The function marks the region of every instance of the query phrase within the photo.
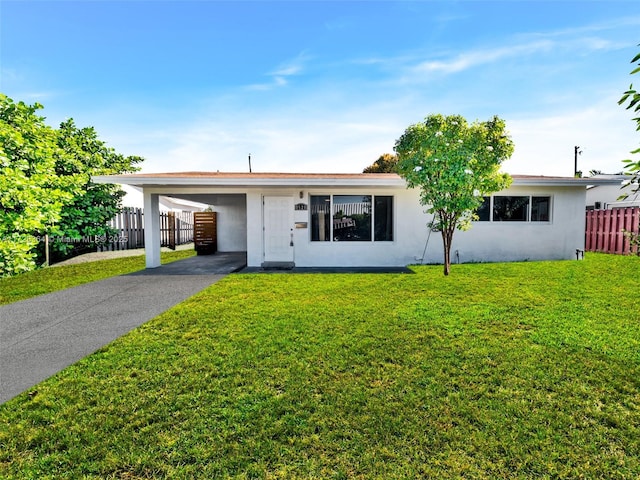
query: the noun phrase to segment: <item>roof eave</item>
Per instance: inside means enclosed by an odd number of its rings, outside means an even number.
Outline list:
[[[190,186],[207,187],[205,186],[248,188],[269,187],[317,187],[332,186],[365,187],[375,186],[384,187],[406,187],[406,182],[401,178],[376,178],[371,176],[360,178],[303,177],[293,178],[270,178],[258,177],[254,179],[245,177],[227,177],[223,178],[207,177],[139,177],[127,175],[102,175],[91,178],[96,183],[114,183],[134,186],[143,188],[147,186]]]
[[[608,179],[578,178],[573,178],[569,177],[565,178],[559,177],[537,178],[520,178],[514,177],[513,180],[512,185],[517,186],[560,186],[575,187],[577,186],[584,187],[600,185],[619,185],[621,184],[620,180]]]
[[[400,177],[387,175],[381,176],[372,175],[354,176],[345,175],[344,177],[328,175],[298,175],[294,177],[266,177],[258,174],[254,177],[245,175],[239,176],[180,176],[123,174],[125,175],[100,175],[92,177],[92,181],[96,183],[113,183],[133,186],[138,188],[151,187],[164,187],[169,186],[188,187],[265,188],[290,187],[302,188],[323,187],[406,187],[406,181]],[[525,176],[513,175],[512,186],[547,186],[570,187],[585,187],[601,185],[621,185],[620,179],[608,178],[585,178]]]

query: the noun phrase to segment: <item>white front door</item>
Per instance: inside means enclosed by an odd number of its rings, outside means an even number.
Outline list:
[[[264,257],[264,262],[294,262],[294,257],[293,237],[294,219],[294,212],[293,197],[283,196],[264,196],[263,201]]]

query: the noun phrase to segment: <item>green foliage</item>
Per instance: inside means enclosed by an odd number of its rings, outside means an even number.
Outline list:
[[[633,119],[637,125],[636,130],[640,132],[640,97],[640,93],[633,88],[633,84],[631,84],[628,89],[621,98],[618,103],[620,105],[627,103],[625,108],[634,112],[639,115]],[[624,162],[626,171],[632,175],[631,182],[640,183],[640,160],[627,159],[622,161]],[[630,72],[631,76],[640,72],[640,53],[638,53],[630,62],[638,65]],[[640,153],[640,147],[630,152],[633,155]],[[634,192],[640,191],[640,184],[635,189]],[[624,195],[620,198],[623,199],[628,195]]]
[[[71,119],[62,123],[57,131],[57,145],[67,154],[56,163],[56,172],[59,177],[74,176],[80,189],[71,202],[63,206],[57,228],[59,238],[69,239],[93,239],[116,233],[106,224],[120,209],[120,203],[124,193],[117,184],[96,184],[90,181],[91,175],[102,175],[128,173],[139,170],[136,164],[143,162],[142,158],[135,156],[126,157],[116,152],[99,139],[93,127],[78,128]],[[61,260],[70,255],[78,245],[70,242],[57,240],[51,243],[52,256],[58,254]],[[81,243],[81,248],[90,248],[96,245],[90,241],[85,241]]]
[[[46,478],[357,479],[631,479],[640,477],[640,323],[628,312],[640,309],[636,286],[640,268],[640,258],[590,254],[582,261],[460,265],[455,283],[430,266],[415,267],[415,275],[308,274],[232,275],[0,407],[0,477],[4,479]]]
[[[91,175],[133,172],[142,158],[121,156],[99,140],[93,128],[78,129],[71,119],[63,123],[58,130],[45,125],[44,117],[36,114],[43,106],[36,103],[31,106],[15,101],[0,93],[0,277],[35,269],[37,259],[42,262],[44,255],[44,238],[46,234],[52,238],[51,247],[52,255],[63,258],[75,248],[67,239],[90,239],[110,233],[106,223],[118,211],[122,192],[118,186],[93,184],[90,180]]]
[[[450,249],[455,229],[469,229],[475,211],[482,204],[483,196],[505,188],[512,182],[509,176],[499,171],[501,163],[513,154],[513,144],[505,129],[505,122],[496,116],[487,121],[470,124],[460,115],[446,116],[437,114],[427,117],[423,122],[411,125],[397,141],[395,147],[398,157],[398,170],[400,175],[405,178],[410,188],[420,188],[420,201],[434,217],[432,226],[442,232],[444,251],[444,273],[448,275],[450,267]]]
[[[639,255],[640,257],[640,233],[636,232],[630,231],[623,229],[622,231],[625,237],[629,240],[630,245],[631,249],[635,247],[637,255]]]
[[[38,104],[30,106],[21,102],[15,103],[5,95],[0,94],[0,277],[26,271],[35,267],[33,248],[38,244],[38,237],[54,231],[55,225],[60,219],[62,206],[71,200],[78,190],[75,175],[64,178],[57,177],[55,169],[56,163],[65,153],[56,145],[56,131],[45,125],[44,118],[36,114],[42,106]]]
[[[363,173],[397,173],[397,167],[398,159],[395,154],[385,153],[378,158],[373,164],[367,167],[363,171]]]

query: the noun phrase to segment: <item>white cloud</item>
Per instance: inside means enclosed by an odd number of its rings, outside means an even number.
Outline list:
[[[286,78],[279,76],[273,76],[269,82],[262,83],[256,84],[252,84],[245,87],[247,90],[254,91],[267,91],[272,89],[287,86],[288,82]]]
[[[519,34],[509,39],[504,39],[501,45],[471,49],[459,52],[435,52],[431,50],[408,56],[404,53],[387,59],[375,58],[361,61],[362,64],[370,64],[393,65],[405,72],[400,78],[402,82],[424,81],[426,75],[437,73],[446,75],[457,74],[473,68],[499,63],[502,61],[514,59],[524,68],[533,63],[532,57],[542,55],[544,60],[535,60],[541,65],[547,64],[554,59],[562,59],[561,55],[577,56],[584,57],[594,52],[613,51],[629,47],[629,41],[602,37],[598,35],[599,32],[614,31],[622,26],[640,25],[640,17],[633,17],[600,24],[553,31]]]
[[[529,43],[490,49],[484,49],[467,52],[457,55],[453,58],[444,60],[431,60],[420,63],[412,68],[415,73],[437,72],[450,73],[456,73],[477,66],[490,63],[494,63],[505,58],[531,54],[543,51],[550,51],[553,47],[553,42],[546,40],[540,40]]]
[[[299,75],[303,72],[307,62],[312,58],[306,51],[302,51],[294,58],[284,62],[271,72],[270,71],[270,75],[275,76],[285,76]]]
[[[306,52],[302,52],[294,58],[281,64],[272,71],[265,75],[271,79],[269,81],[261,83],[251,84],[245,87],[247,90],[260,91],[267,91],[276,88],[284,87],[289,84],[288,77],[300,75],[304,72],[305,64],[311,58]]]
[[[270,73],[275,76],[288,76],[300,74],[302,70],[302,65],[298,64],[292,64],[283,66]]]

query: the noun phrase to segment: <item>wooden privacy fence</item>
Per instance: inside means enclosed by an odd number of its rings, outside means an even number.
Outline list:
[[[638,249],[637,245],[633,245],[629,237],[625,235],[624,231],[632,232],[638,234],[639,230],[640,212],[640,207],[632,207],[607,210],[591,210],[586,212],[586,223],[585,246],[586,251],[620,254],[638,253]]]
[[[98,251],[126,250],[144,247],[144,213],[142,208],[126,209],[119,213],[108,223],[115,230],[115,234],[103,239],[98,246]],[[176,245],[181,245],[193,241],[193,221],[192,212],[160,212],[160,227],[161,245],[174,249]]]
[[[160,212],[160,218],[161,246],[166,246],[174,250],[177,245],[193,242],[193,212]]]

